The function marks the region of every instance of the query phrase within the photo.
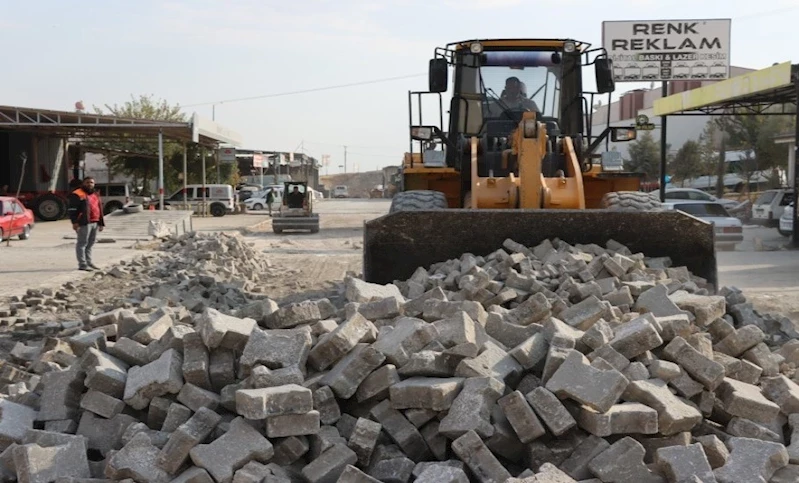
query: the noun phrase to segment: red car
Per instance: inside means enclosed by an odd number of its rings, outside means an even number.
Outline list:
[[[32,210],[25,208],[23,204],[13,197],[0,196],[0,241],[17,235],[22,240],[29,239],[31,230],[34,225],[34,215]]]

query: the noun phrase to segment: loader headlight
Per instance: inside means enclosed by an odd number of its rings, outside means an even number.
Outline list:
[[[483,52],[483,47],[481,43],[479,42],[474,42],[470,44],[470,51],[474,54],[479,54]]]
[[[422,141],[430,141],[433,137],[433,128],[425,126],[416,126],[411,128],[411,135],[412,139]]]
[[[566,41],[563,46],[564,52],[571,53],[575,51],[576,50],[576,46],[575,42],[571,41]]]

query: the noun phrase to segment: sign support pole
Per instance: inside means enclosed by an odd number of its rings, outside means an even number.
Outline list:
[[[659,187],[660,201],[665,203],[665,194],[667,162],[667,115],[661,116],[661,128],[660,151],[660,172]],[[662,97],[664,98],[668,96],[668,81],[662,81]]]

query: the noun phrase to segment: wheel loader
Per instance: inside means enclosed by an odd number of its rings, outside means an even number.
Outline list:
[[[635,140],[635,126],[611,126],[609,112],[601,132],[592,132],[594,98],[614,92],[613,64],[606,51],[572,39],[487,39],[456,42],[437,48],[429,64],[428,91],[408,93],[410,146],[403,159],[398,193],[394,197],[388,214],[365,223],[363,260],[365,280],[380,284],[409,278],[416,268],[458,257],[464,253],[487,256],[509,238],[528,247],[554,237],[569,243],[605,245],[611,239],[652,257],[670,256],[675,266],[684,266],[716,287],[717,275],[713,225],[681,212],[663,211],[656,195],[639,191],[643,175],[625,171],[620,153],[607,149],[609,144]],[[444,124],[444,95],[448,90],[450,68],[454,72],[446,128]],[[430,123],[423,114],[423,106],[437,105],[436,122]],[[596,90],[586,90],[583,78],[593,74]]]

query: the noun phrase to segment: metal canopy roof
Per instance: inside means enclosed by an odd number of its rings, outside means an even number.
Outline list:
[[[0,106],[0,130],[38,133],[61,137],[71,137],[89,139],[130,138],[154,138],[161,131],[165,137],[178,141],[192,142],[209,147],[216,147],[221,144],[241,145],[241,139],[238,134],[212,121],[200,118],[195,112],[190,122],[170,122],[142,119],[124,118],[108,115],[7,106]]]
[[[795,76],[799,75],[799,65],[792,65],[789,61],[764,69],[752,72],[710,85],[658,99],[654,101],[653,116],[728,114],[754,114],[777,115],[792,114],[796,112],[797,92],[794,82]]]

